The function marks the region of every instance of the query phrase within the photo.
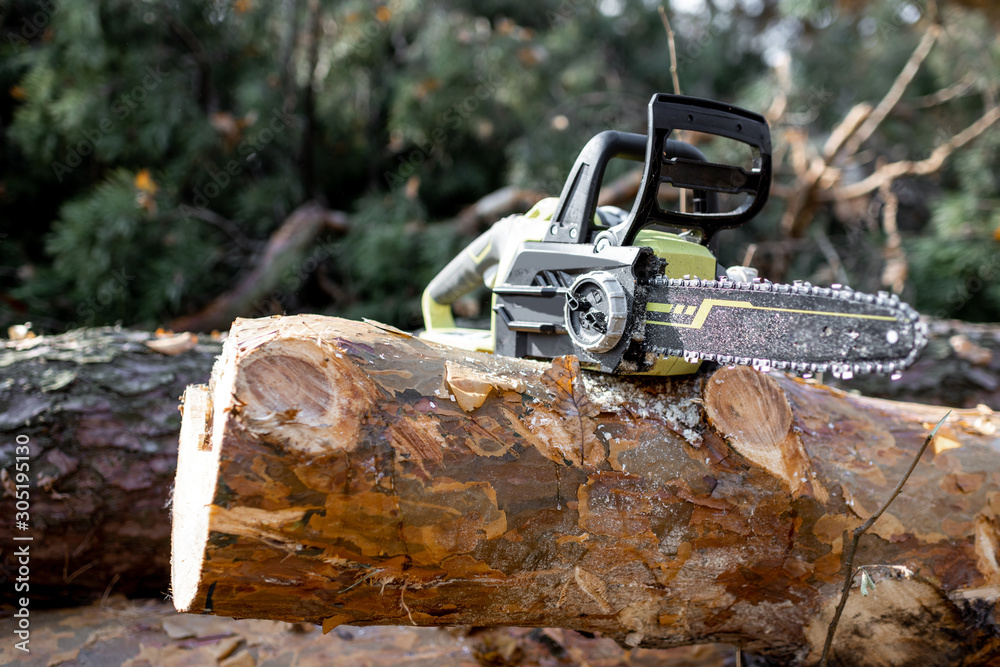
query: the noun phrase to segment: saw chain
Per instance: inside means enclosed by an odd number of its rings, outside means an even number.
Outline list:
[[[707,361],[727,365],[749,365],[760,370],[779,370],[805,375],[828,372],[846,380],[856,374],[877,373],[895,375],[913,363],[927,342],[926,326],[914,309],[890,293],[867,294],[842,286],[821,287],[802,281],[784,285],[757,278],[750,282],[737,282],[724,277],[712,281],[688,276],[678,279],[659,276],[639,283],[647,289],[645,352],[658,357],[680,357],[690,362]],[[743,341],[747,355],[733,349],[734,341]],[[897,348],[902,354],[893,357],[892,350]],[[834,325],[847,320],[850,326]]]

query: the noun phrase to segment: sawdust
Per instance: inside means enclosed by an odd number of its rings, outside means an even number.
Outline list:
[[[583,371],[580,375],[591,403],[601,412],[612,413],[627,412],[641,419],[661,419],[693,446],[701,446],[702,410],[697,400],[689,398],[671,401],[658,393],[649,393],[627,379],[591,372]]]

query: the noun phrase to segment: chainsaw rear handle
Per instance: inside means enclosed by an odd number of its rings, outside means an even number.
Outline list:
[[[594,244],[599,248],[608,245],[630,245],[639,231],[650,223],[700,230],[705,244],[721,229],[736,227],[751,219],[762,209],[768,198],[771,178],[771,145],[769,129],[766,120],[758,114],[730,105],[711,100],[656,93],[649,102],[645,168],[638,195],[631,211],[622,223],[600,234]],[[667,146],[671,132],[691,130],[726,138],[749,146],[753,154],[753,163],[749,171],[741,167],[714,163],[684,155],[671,156]],[[704,209],[691,212],[668,211],[661,208],[657,196],[662,182],[678,187],[717,193],[746,194],[747,198],[736,211],[721,212]]]
[[[499,221],[478,237],[444,267],[427,286],[422,297],[422,308],[426,330],[455,327],[451,307],[456,300],[468,293],[484,282],[484,276],[490,269],[497,267],[504,251],[506,242],[512,231],[513,218],[506,218]]]
[[[544,237],[545,241],[581,243],[586,241],[590,228],[594,228],[598,194],[607,162],[616,157],[642,161],[647,143],[646,135],[614,131],[604,131],[594,136],[582,150],[566,183]],[[496,223],[472,242],[440,271],[426,288],[422,298],[422,309],[426,329],[454,328],[454,320],[450,307],[455,301],[482,284],[488,271],[498,266],[513,232],[514,218],[506,218]],[[707,159],[696,147],[681,141],[666,140],[663,147],[668,155],[703,162]],[[718,206],[715,192],[695,192],[695,202],[703,201],[705,206]]]
[[[584,243],[590,241],[588,234],[592,228],[599,194],[607,164],[613,157],[642,162],[647,152],[647,135],[609,130],[600,133],[591,138],[580,153],[565,183],[552,219],[552,223],[543,240],[547,242]],[[667,139],[663,145],[664,152],[668,157],[704,162],[708,159],[696,147],[681,141]],[[718,200],[714,192],[700,190],[695,192],[695,201],[708,210],[716,210]]]

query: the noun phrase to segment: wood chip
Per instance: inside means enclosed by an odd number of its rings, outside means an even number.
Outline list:
[[[164,355],[173,356],[178,355],[194,348],[197,344],[198,339],[196,335],[189,332],[164,336],[150,341],[146,341],[145,345],[154,351]]]

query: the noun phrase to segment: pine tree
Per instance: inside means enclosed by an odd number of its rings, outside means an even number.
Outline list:
[[[0,164],[0,298],[0,324],[29,320],[45,331],[110,322],[152,327],[198,308],[233,285],[259,260],[266,241],[293,209],[310,199],[351,214],[352,230],[329,259],[274,299],[274,308],[366,316],[405,326],[418,324],[418,296],[425,282],[465,242],[446,221],[472,201],[509,183],[557,194],[576,153],[593,133],[607,128],[643,132],[645,105],[653,91],[672,91],[668,42],[655,3],[644,0],[546,0],[541,3],[395,0],[220,0],[75,3],[67,0],[11,0],[2,10],[4,37],[0,44]],[[702,9],[671,11],[682,92],[726,100],[765,112],[781,89],[787,97],[786,111],[774,129],[779,185],[789,170],[787,131],[803,130],[817,146],[855,103],[880,99],[932,20],[946,31],[895,111],[864,145],[866,161],[842,165],[855,178],[871,172],[879,159],[919,158],[977,117],[997,82],[997,42],[979,12],[948,5],[934,18],[924,0],[882,0],[861,5],[769,0],[759,3],[703,3]],[[994,241],[998,129],[992,128],[936,177],[899,182],[900,220],[912,273],[906,292],[918,307],[968,317],[993,317],[1000,308],[1000,295],[985,283],[960,304],[951,296],[987,271]],[[740,262],[753,242],[761,268],[793,278],[829,278],[829,259],[813,237],[823,230],[855,288],[879,289],[882,237],[878,196],[859,211],[837,204],[818,209],[808,238],[788,244],[780,232],[781,196],[757,222],[724,237],[720,255],[726,263]],[[923,102],[968,78],[968,87],[939,105]]]

